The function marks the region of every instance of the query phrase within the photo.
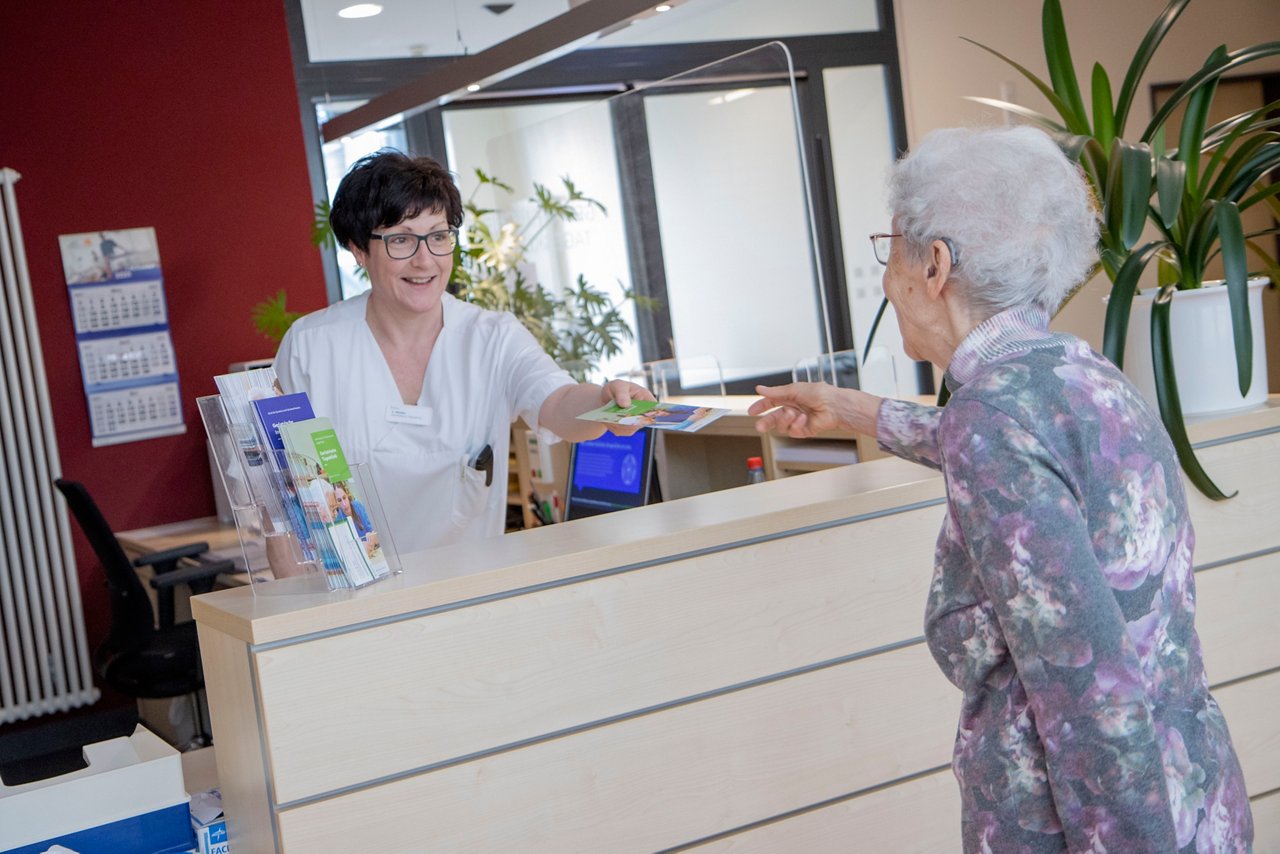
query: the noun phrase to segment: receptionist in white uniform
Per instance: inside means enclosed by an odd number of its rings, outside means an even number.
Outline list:
[[[633,399],[654,399],[645,388],[619,379],[602,386],[576,382],[553,362],[513,314],[480,309],[446,293],[464,207],[451,175],[434,160],[384,149],[357,162],[343,179],[333,200],[330,219],[336,240],[352,252],[368,274],[371,290],[299,319],[285,335],[274,362],[284,392],[307,391],[316,415],[330,417],[349,461],[368,463],[396,550],[403,554],[450,543],[502,534],[505,525],[510,424],[518,416],[569,441],[585,441],[603,434],[604,426],[575,416],[613,401],[625,406]]]

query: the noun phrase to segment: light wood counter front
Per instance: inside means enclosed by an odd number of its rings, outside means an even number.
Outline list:
[[[404,574],[359,592],[255,597],[250,589],[219,591],[195,599],[220,776],[233,847],[238,851],[653,851],[671,848],[744,851],[959,850],[959,800],[948,768],[960,695],[940,674],[922,641],[922,615],[943,508],[943,484],[934,471],[886,459],[504,536],[491,541],[404,556]],[[1270,408],[1194,428],[1207,469],[1240,497],[1220,505],[1191,496],[1199,540],[1196,558],[1206,661],[1242,757],[1262,829],[1280,802],[1280,644],[1275,605],[1280,584],[1280,410]]]

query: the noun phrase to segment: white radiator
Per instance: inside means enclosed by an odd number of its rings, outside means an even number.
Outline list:
[[[65,507],[55,499],[54,480],[61,472],[15,194],[18,172],[0,168],[0,355],[0,557],[0,724],[93,703],[99,694],[93,686],[78,582]]]

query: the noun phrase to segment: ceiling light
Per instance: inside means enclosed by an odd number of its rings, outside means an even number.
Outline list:
[[[673,7],[669,4],[664,3],[655,7],[655,11],[659,13],[670,11]]]
[[[479,84],[471,84],[466,87],[468,92],[477,92],[481,88]]]
[[[338,11],[338,16],[344,18],[350,19],[370,17],[380,14],[383,10],[382,5],[371,3],[362,3],[346,7]]]

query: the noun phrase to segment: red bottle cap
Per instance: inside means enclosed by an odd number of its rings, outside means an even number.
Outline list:
[[[750,469],[763,468],[763,462],[762,457],[757,456],[747,457],[747,467]]]

